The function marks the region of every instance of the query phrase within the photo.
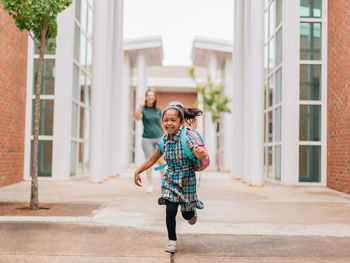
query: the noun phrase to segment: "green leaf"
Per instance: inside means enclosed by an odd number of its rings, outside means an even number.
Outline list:
[[[201,84],[197,82],[196,86],[196,90],[200,95],[205,111],[211,112],[212,116],[212,122],[214,123],[221,118],[221,113],[231,113],[231,109],[227,106],[231,102],[231,98],[226,95],[223,95],[222,92],[224,88],[224,84],[223,83],[216,85],[212,82],[209,75],[206,82]],[[190,77],[195,80],[195,65],[187,69]]]

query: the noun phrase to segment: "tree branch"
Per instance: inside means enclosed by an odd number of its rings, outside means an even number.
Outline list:
[[[36,49],[40,49],[40,47],[35,40],[34,36],[33,36],[31,31],[27,31],[29,32],[29,35],[32,39],[34,43],[34,45],[38,48]]]

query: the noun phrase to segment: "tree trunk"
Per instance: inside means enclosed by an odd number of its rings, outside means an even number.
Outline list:
[[[47,25],[43,25],[42,34],[39,52],[39,57],[37,74],[35,91],[34,114],[33,140],[32,157],[32,176],[31,189],[30,208],[34,210],[39,209],[38,192],[38,145],[40,112],[40,97],[42,81],[43,62],[46,43]]]

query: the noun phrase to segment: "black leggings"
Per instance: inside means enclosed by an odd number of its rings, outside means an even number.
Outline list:
[[[177,203],[171,202],[167,200],[166,203],[166,223],[168,232],[168,236],[169,240],[177,240],[176,233],[176,217],[178,209],[179,203]],[[183,218],[187,220],[191,219],[194,215],[194,211],[187,211],[185,212],[181,211]]]

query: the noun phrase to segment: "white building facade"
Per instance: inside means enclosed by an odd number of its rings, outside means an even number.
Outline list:
[[[252,1],[235,0],[234,67],[234,122],[236,126],[234,133],[234,161],[233,175],[255,185],[262,184],[263,179],[290,185],[314,184],[326,185],[327,159],[327,12],[327,1],[315,0],[286,1],[280,0]],[[263,157],[264,167],[260,165]]]
[[[91,181],[98,182],[118,173],[120,165],[118,147],[120,143],[119,128],[121,113],[118,102],[123,99],[119,93],[122,83],[123,48],[122,43],[122,25],[123,1],[113,0],[102,1],[84,0],[75,0],[70,7],[58,16],[58,34],[56,40],[57,47],[54,53],[46,52],[44,59],[43,83],[41,98],[41,112],[39,142],[39,177],[56,180],[65,180],[79,176],[89,176]],[[30,179],[32,128],[32,102],[34,98],[33,92],[35,71],[33,66],[37,63],[38,55],[33,42],[29,40],[28,56],[26,122],[25,156],[24,179]],[[116,111],[120,114],[110,114]]]
[[[214,167],[231,172],[232,177],[239,178],[252,185],[260,186],[266,180],[292,185],[309,183],[326,185],[327,140],[327,1],[315,0],[288,1],[284,0],[235,0],[234,31],[234,43],[202,38],[194,39],[192,56],[194,63],[204,68],[213,81],[226,83],[224,93],[232,98],[232,114],[224,114],[220,122],[212,124],[208,113],[202,124],[203,130]],[[148,73],[161,65],[163,54],[161,37],[153,37],[123,41],[123,0],[77,0],[58,17],[57,50],[53,53],[45,53],[39,143],[39,176],[55,180],[64,180],[81,176],[88,176],[92,182],[100,182],[119,173],[123,167],[133,163],[139,164],[144,158],[141,149],[141,123],[134,121],[133,116],[138,97],[142,97],[149,86],[161,93],[195,94],[195,83],[188,77],[151,77]],[[38,55],[33,42],[29,41],[27,82],[26,131],[24,179],[30,179],[32,128],[32,114],[34,68]]]

